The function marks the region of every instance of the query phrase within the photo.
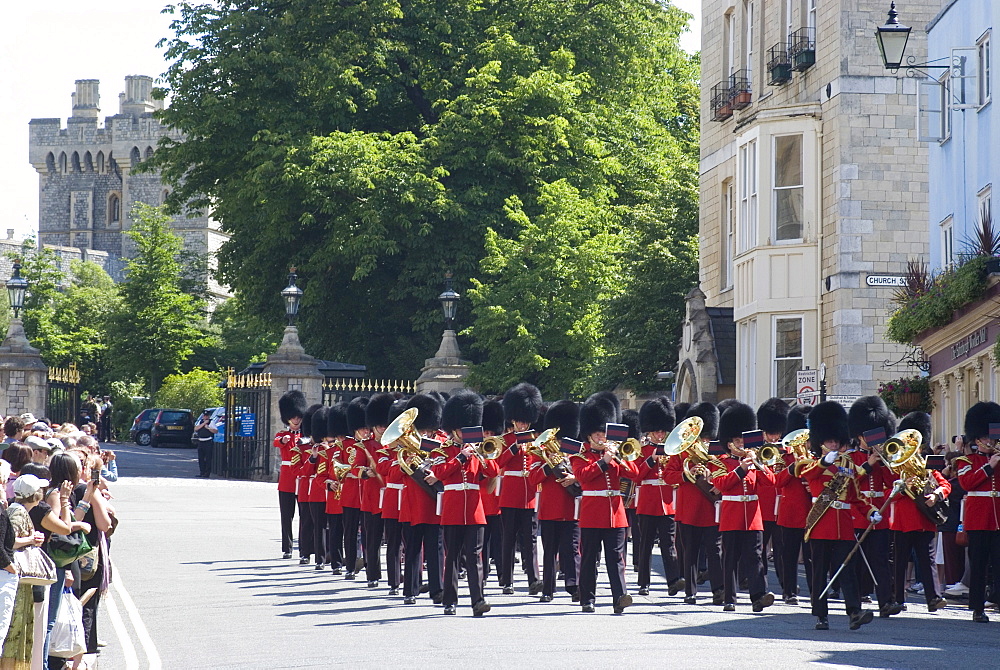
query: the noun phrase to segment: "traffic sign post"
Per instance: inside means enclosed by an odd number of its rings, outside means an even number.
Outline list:
[[[820,394],[819,385],[819,370],[807,369],[805,370],[798,370],[796,373],[796,398],[801,404],[814,405],[818,403]]]

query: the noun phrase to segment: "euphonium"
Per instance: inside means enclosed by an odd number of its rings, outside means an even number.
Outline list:
[[[557,479],[563,479],[573,474],[572,469],[566,456],[562,450],[557,434],[559,428],[551,428],[544,431],[530,444],[526,445],[526,451],[538,457],[550,468]],[[579,484],[575,482],[566,487],[566,492],[573,497],[580,496],[582,489]]]
[[[341,485],[351,469],[351,466],[347,464],[341,463],[335,459],[331,459],[331,471],[336,481]],[[342,486],[339,486],[334,497],[339,500],[341,496]]]
[[[920,452],[922,436],[919,431],[912,429],[897,432],[882,445],[883,458],[894,473],[906,483],[905,494],[915,500],[917,508],[933,523],[940,524],[947,520],[947,500],[938,500],[931,508],[924,504],[923,496],[933,493],[937,486],[936,480],[928,474],[926,467],[926,459]]]

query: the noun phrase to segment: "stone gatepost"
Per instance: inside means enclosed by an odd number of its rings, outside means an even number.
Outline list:
[[[47,394],[48,368],[41,358],[39,350],[31,346],[26,337],[22,321],[18,319],[11,319],[7,335],[0,348],[0,411],[6,416],[31,412],[37,417],[43,417],[47,410]]]
[[[416,382],[417,392],[430,391],[450,392],[465,387],[464,381],[469,372],[469,361],[461,360],[456,334],[454,330],[449,329],[444,331],[441,345],[433,358],[426,359],[420,375]]]
[[[297,328],[293,326],[287,326],[284,332],[282,343],[274,353],[268,356],[263,372],[271,375],[271,392],[270,411],[271,419],[270,436],[284,429],[278,408],[278,400],[283,393],[290,390],[299,390],[304,393],[309,404],[322,403],[323,394],[322,388],[324,377],[319,368],[319,361],[306,353],[299,340]],[[272,481],[277,481],[280,459],[272,458],[270,476]]]

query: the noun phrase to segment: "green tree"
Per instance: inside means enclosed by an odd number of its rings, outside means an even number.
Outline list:
[[[697,115],[697,62],[682,53],[676,42],[689,17],[667,3],[647,0],[517,0],[499,4],[382,0],[361,4],[319,0],[178,4],[166,54],[173,62],[164,77],[171,102],[160,118],[184,134],[181,140],[164,140],[150,165],[173,183],[173,207],[209,207],[230,238],[219,252],[220,274],[252,315],[265,322],[281,323],[280,293],[289,265],[298,265],[305,294],[300,326],[308,348],[319,356],[365,363],[374,375],[413,375],[437,343],[441,328],[435,300],[445,268],[455,271],[458,290],[478,290],[477,319],[491,302],[509,308],[508,288],[482,262],[511,255],[507,243],[523,238],[523,224],[569,226],[588,240],[594,234],[573,212],[606,208],[603,234],[617,238],[607,264],[627,273],[638,240],[637,222],[654,218],[674,258],[689,246],[692,230],[673,230],[675,200],[692,200],[693,188],[671,193],[680,181],[696,177]],[[577,342],[514,343],[474,326],[476,359],[536,360],[568,350],[603,359],[606,346],[593,342],[595,321],[586,318]],[[601,288],[602,303],[623,292],[619,282]],[[557,337],[555,329],[531,323],[533,337]],[[566,373],[553,371],[552,388],[564,388]],[[577,372],[591,374],[595,361],[587,360]],[[523,346],[523,355],[506,350]]]
[[[154,398],[162,378],[178,370],[182,363],[206,338],[202,327],[204,304],[179,288],[181,265],[178,258],[182,248],[181,240],[170,228],[168,217],[161,208],[138,203],[130,214],[134,224],[127,233],[136,245],[136,255],[127,262],[125,281],[120,286],[121,304],[111,319],[114,335],[110,343],[110,352],[115,371],[123,378],[139,378],[147,381],[150,394]]]
[[[157,406],[190,409],[197,414],[206,408],[222,406],[225,394],[220,386],[220,374],[196,368],[187,373],[167,375],[155,396]]]

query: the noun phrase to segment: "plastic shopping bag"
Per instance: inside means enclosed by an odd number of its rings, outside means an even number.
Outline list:
[[[70,658],[86,651],[86,642],[82,620],[82,604],[69,587],[63,589],[55,621],[51,633],[49,655],[64,658]]]

